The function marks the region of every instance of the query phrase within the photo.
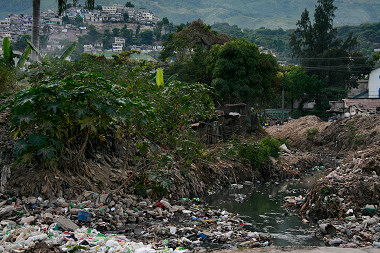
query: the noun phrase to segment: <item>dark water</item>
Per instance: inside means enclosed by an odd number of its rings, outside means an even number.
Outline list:
[[[228,189],[212,195],[207,198],[207,202],[212,206],[238,214],[247,224],[246,229],[255,232],[271,234],[274,245],[281,246],[297,245],[318,246],[323,245],[322,241],[314,236],[313,232],[309,232],[315,224],[311,223],[305,224],[302,223],[302,217],[292,213],[288,213],[281,207],[284,203],[284,196],[296,196],[303,195],[311,183],[316,180],[316,176],[302,179],[302,181],[298,180],[291,180],[279,183],[246,185],[241,189]],[[237,194],[242,194],[247,195],[246,200],[242,203],[235,201],[236,196],[242,196]]]

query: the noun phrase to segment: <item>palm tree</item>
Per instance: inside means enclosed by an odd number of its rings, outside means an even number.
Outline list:
[[[33,14],[32,35],[32,41],[34,45],[35,45],[38,50],[39,47],[39,40],[40,20],[40,4],[41,0],[33,0]],[[61,15],[66,8],[67,0],[58,0],[58,14]],[[93,9],[95,0],[86,0],[86,7],[90,9]],[[73,3],[77,3],[79,1],[77,0],[73,0]],[[36,56],[31,56],[35,59],[36,59]]]

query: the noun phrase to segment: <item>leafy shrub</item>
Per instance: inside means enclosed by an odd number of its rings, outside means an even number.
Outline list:
[[[134,162],[134,177],[139,183],[135,186],[144,191],[151,188],[154,194],[161,195],[167,192],[169,185],[165,175],[176,165],[184,171],[192,167],[192,163],[204,158],[203,145],[198,142],[190,125],[198,120],[210,118],[214,111],[210,88],[203,84],[191,84],[174,81],[168,81],[161,86],[157,86],[153,78],[154,64],[129,60],[127,55],[119,55],[110,60],[103,57],[84,55],[74,62],[69,62],[52,59],[30,66],[27,76],[32,85],[27,89],[14,95],[14,99],[8,106],[13,114],[10,128],[12,135],[18,140],[13,152],[17,157],[17,162],[30,163],[37,168],[55,168],[60,164],[69,168],[78,168],[73,166],[82,156],[86,148],[87,142],[93,138],[104,140],[109,130],[116,129],[115,134],[121,138],[126,133],[135,140],[143,140],[143,143],[129,143],[130,147],[139,152],[139,159]]]
[[[166,147],[175,151],[176,157],[181,163],[187,166],[201,158],[203,153],[203,145],[197,139],[194,132],[191,128],[191,123],[211,117],[214,111],[214,105],[211,96],[211,90],[206,85],[197,83],[192,84],[175,81],[167,84],[161,89],[159,89],[152,99],[156,109],[155,114],[155,119],[151,124],[152,128],[149,130],[150,137],[160,144],[164,144]]]
[[[78,73],[59,81],[45,81],[37,86],[15,94],[14,100],[10,105],[13,116],[12,117],[10,131],[17,140],[14,152],[20,161],[26,162],[34,160],[48,167],[55,167],[59,155],[72,141],[80,136],[86,136],[80,152],[83,152],[89,137],[107,129],[115,127],[115,123],[125,123],[129,121],[130,110],[136,101],[122,98],[126,90],[97,75],[88,73]],[[79,158],[80,153],[75,157]]]
[[[240,158],[249,162],[252,167],[258,167],[263,166],[264,162],[268,160],[270,156],[273,157],[278,158],[279,156],[281,141],[268,136],[264,138],[258,142],[249,143],[245,143],[238,145],[237,150],[238,148],[238,154]]]
[[[269,147],[269,155],[273,157],[278,158],[279,156],[280,150],[280,146],[282,145],[281,141],[274,138],[271,138],[267,136],[261,140],[260,141],[261,144],[266,147]]]

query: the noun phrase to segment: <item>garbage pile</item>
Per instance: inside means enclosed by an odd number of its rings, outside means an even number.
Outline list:
[[[368,151],[360,151],[354,156],[349,158],[345,163],[333,170],[326,176],[321,179],[308,191],[306,196],[289,196],[285,198],[285,206],[298,209],[303,216],[303,219],[307,221],[305,217],[318,218],[319,230],[317,232],[326,243],[326,245],[334,246],[353,247],[362,247],[372,245],[376,247],[380,247],[380,181],[376,171],[378,171],[378,167],[373,165],[378,164],[379,158],[378,153],[373,155]]]
[[[321,179],[308,191],[305,202],[305,206],[303,210],[306,214],[310,216],[326,218],[329,217],[344,217],[347,211],[352,209],[356,212],[361,212],[366,205],[373,205],[378,206],[380,201],[380,181],[376,171],[364,171],[362,166],[365,164],[364,160],[360,158],[354,158],[350,163],[346,163],[332,171],[325,177]],[[380,213],[377,208],[377,213]]]
[[[353,210],[349,210],[343,219],[335,219],[331,218],[318,221],[319,225],[319,231],[316,233],[324,240],[326,245],[331,246],[338,246],[351,248],[372,246],[380,248],[380,217],[377,215],[365,215],[362,213],[353,213]],[[369,205],[364,209],[374,210],[374,207]]]
[[[240,246],[247,247],[258,247],[270,245],[270,235],[261,234],[245,230],[244,223],[237,215],[221,210],[211,210],[204,206],[199,198],[189,199],[185,198],[176,201],[164,199],[157,201],[142,198],[132,195],[127,195],[122,197],[111,194],[102,194],[86,191],[74,200],[57,199],[49,200],[32,197],[12,198],[0,197],[0,252],[34,252],[26,250],[45,248],[50,248],[52,252],[157,252],[196,252],[205,251],[205,248],[222,249],[236,248]]]

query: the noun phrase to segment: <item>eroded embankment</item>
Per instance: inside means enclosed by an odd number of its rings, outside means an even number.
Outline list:
[[[156,197],[164,194],[181,197],[199,196],[206,193],[211,188],[218,189],[229,184],[246,181],[265,180],[275,180],[300,176],[303,170],[310,168],[320,163],[319,157],[310,153],[286,150],[281,152],[279,159],[272,159],[259,168],[253,168],[235,157],[223,158],[217,152],[217,147],[210,147],[205,150],[204,159],[199,159],[186,168],[175,158],[165,165],[160,164],[163,156],[170,156],[171,150],[149,141],[146,137],[132,134],[119,138],[115,132],[105,133],[103,139],[90,138],[81,157],[73,163],[73,159],[82,148],[84,136],[79,136],[76,141],[71,144],[71,150],[63,154],[56,169],[48,169],[35,164],[22,164],[12,167],[15,160],[13,155],[14,141],[9,135],[7,128],[8,117],[4,112],[0,118],[0,143],[2,155],[0,161],[2,184],[3,193],[13,196],[40,196],[44,198],[55,198],[60,197],[73,198],[84,191],[101,192],[112,192],[118,194],[138,193],[150,197]],[[145,143],[148,148],[147,154],[142,154],[136,143]],[[148,150],[154,150],[160,157],[150,154]]]

